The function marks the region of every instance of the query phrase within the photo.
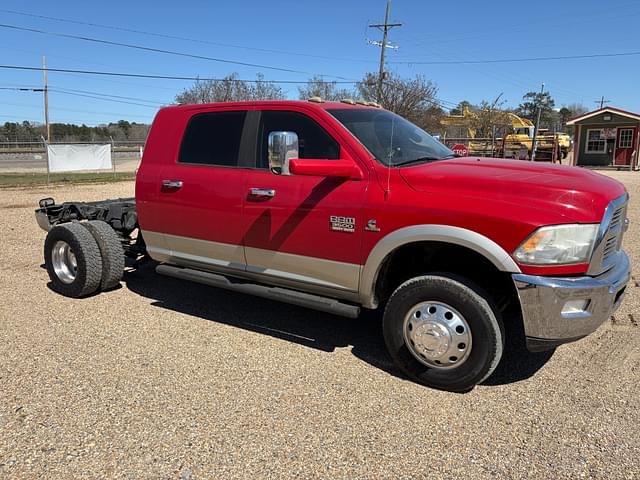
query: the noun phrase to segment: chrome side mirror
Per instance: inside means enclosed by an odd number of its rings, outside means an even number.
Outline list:
[[[289,161],[299,157],[298,137],[295,132],[285,131],[275,131],[269,133],[268,140],[268,153],[269,167],[272,173],[280,175],[290,175],[289,166]]]

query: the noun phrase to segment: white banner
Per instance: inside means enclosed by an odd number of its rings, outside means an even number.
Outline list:
[[[112,169],[111,144],[100,145],[92,144],[48,144],[47,148],[49,172],[62,172],[86,170],[107,170]]]

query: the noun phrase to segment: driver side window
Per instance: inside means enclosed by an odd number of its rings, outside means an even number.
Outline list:
[[[263,169],[269,169],[268,150],[268,141],[269,133],[276,131],[284,131],[295,132],[298,136],[299,158],[310,159],[323,159],[336,160],[340,158],[340,148],[338,143],[316,122],[308,116],[298,112],[286,111],[262,111],[258,135],[258,152],[257,167]]]

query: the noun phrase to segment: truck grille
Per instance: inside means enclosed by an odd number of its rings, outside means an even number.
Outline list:
[[[624,215],[626,212],[626,203],[615,210],[612,216],[611,221],[609,225],[609,230],[615,229],[621,225],[624,219]]]
[[[625,227],[628,196],[626,195],[611,202],[604,216],[600,240],[597,244],[593,254],[590,266],[589,273],[597,275],[606,271],[614,265],[616,258],[616,253],[620,251]]]
[[[618,237],[616,236],[612,236],[614,237],[611,237],[606,241],[603,253],[603,262],[607,259],[618,250],[617,246],[618,242]]]

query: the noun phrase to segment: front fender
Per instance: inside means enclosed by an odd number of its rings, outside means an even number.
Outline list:
[[[482,255],[501,271],[512,273],[521,273],[520,268],[506,251],[499,245],[487,237],[471,230],[453,226],[443,225],[416,225],[402,228],[388,234],[377,243],[370,253],[365,263],[362,267],[359,285],[359,296],[361,305],[366,308],[376,308],[378,300],[375,296],[375,287],[382,264],[389,254],[401,246],[416,242],[433,241],[453,244],[465,247]]]

